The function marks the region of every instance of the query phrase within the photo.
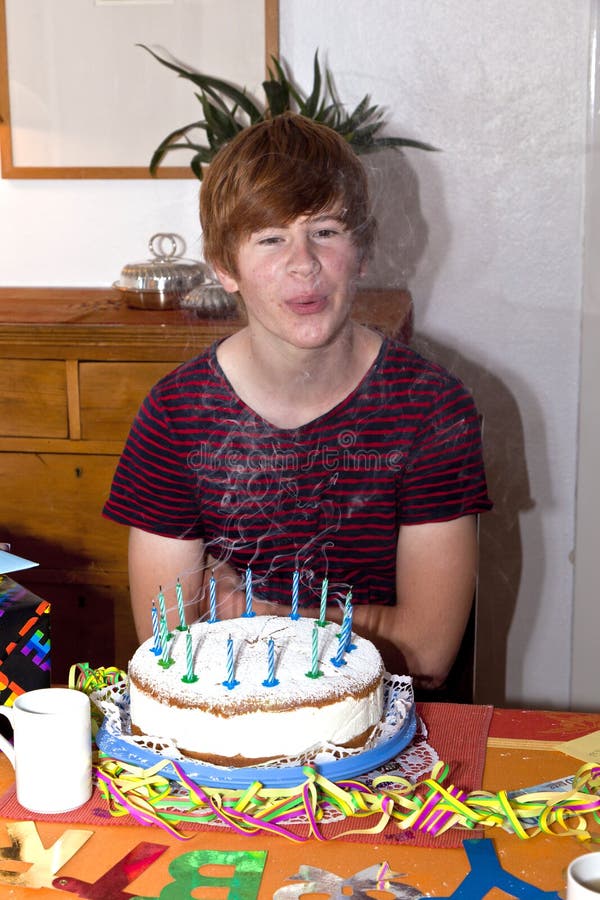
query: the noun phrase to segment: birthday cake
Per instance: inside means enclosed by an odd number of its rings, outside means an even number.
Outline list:
[[[338,624],[315,625],[315,620],[308,617],[258,616],[191,624],[189,632],[175,629],[166,649],[159,650],[152,637],[137,649],[129,664],[130,713],[133,733],[170,738],[185,755],[218,765],[246,766],[283,758],[310,757],[311,752],[327,743],[347,747],[362,747],[382,718],[384,666],[375,645],[352,632],[340,647],[343,637]]]

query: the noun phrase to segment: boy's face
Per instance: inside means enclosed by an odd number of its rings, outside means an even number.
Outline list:
[[[237,256],[237,274],[233,275],[217,268],[217,273],[227,292],[239,292],[244,301],[250,326],[257,332],[263,331],[296,347],[309,349],[327,345],[349,321],[357,281],[363,270],[360,252],[340,218],[333,211],[311,216],[301,216],[287,225],[267,228],[253,233],[240,244]]]

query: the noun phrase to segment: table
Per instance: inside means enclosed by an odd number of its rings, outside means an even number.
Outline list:
[[[84,887],[82,897],[159,897],[163,900],[184,900],[188,897],[226,897],[228,892],[189,892],[169,874],[169,864],[186,854],[204,851],[267,851],[259,898],[301,896],[281,891],[301,865],[309,865],[348,878],[367,867],[387,861],[392,870],[402,874],[401,881],[431,896],[448,897],[456,890],[471,869],[464,848],[448,850],[372,844],[310,841],[304,844],[290,843],[281,838],[261,835],[248,839],[220,830],[198,833],[189,841],[179,841],[157,827],[109,826],[93,829],[93,835],[59,872],[92,885],[142,842],[152,842],[167,848],[148,868],[117,893],[99,895]],[[492,791],[529,787],[542,782],[574,774],[583,763],[552,748],[557,742],[572,739],[600,729],[600,714],[586,714],[496,709],[493,713],[487,744],[483,788]],[[540,835],[526,842],[498,828],[486,830],[485,838],[491,838],[502,868],[539,889],[558,892],[564,890],[566,865],[576,856],[596,849],[597,845],[577,842],[574,838]],[[55,900],[68,894],[45,888],[36,891],[18,886],[7,887],[0,878],[0,894],[15,900]],[[45,848],[53,844],[68,828],[83,829],[82,825],[69,826],[59,823],[37,823],[38,832]],[[0,794],[12,784],[12,770],[4,758],[0,758]],[[28,869],[27,865],[5,859],[0,864],[0,869],[15,871]],[[9,846],[5,820],[0,820],[0,848]],[[532,897],[536,894],[531,887],[519,896]],[[491,846],[486,842],[478,841],[478,851]],[[232,893],[228,896],[249,897],[253,894]],[[381,893],[372,896],[391,896]]]

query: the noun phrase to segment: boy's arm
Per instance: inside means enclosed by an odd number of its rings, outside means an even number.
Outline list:
[[[417,687],[434,688],[443,684],[457,653],[473,601],[477,575],[477,541],[475,516],[465,516],[451,521],[401,526],[397,548],[397,605],[390,607],[354,607],[354,619],[356,630],[373,640],[379,648],[390,672],[410,672]]]
[[[179,624],[176,596],[176,581],[180,580],[183,593],[185,617],[189,624],[198,618],[201,610],[204,580],[204,545],[201,539],[183,540],[160,536],[132,527],[129,533],[129,575],[131,604],[137,635],[140,643],[152,635],[152,601],[157,602],[158,591],[162,588],[166,603],[168,624],[171,629]]]

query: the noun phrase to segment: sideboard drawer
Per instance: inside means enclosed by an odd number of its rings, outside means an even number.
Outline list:
[[[132,421],[142,401],[150,389],[161,377],[174,369],[180,363],[176,361],[170,362],[112,362],[108,363],[82,362],[79,369],[80,410],[81,420],[81,437],[85,440],[125,440]]]
[[[66,372],[64,361],[52,360],[39,361],[35,360],[4,359],[0,361],[0,381],[2,393],[2,435],[12,437],[28,437],[65,438],[69,436],[68,427]]]
[[[18,453],[4,452],[1,457],[2,475],[3,540],[10,542],[19,554],[36,561],[45,569],[76,570],[97,576],[106,572],[127,572],[127,529],[103,517],[102,510],[118,460],[118,456],[68,453]]]

